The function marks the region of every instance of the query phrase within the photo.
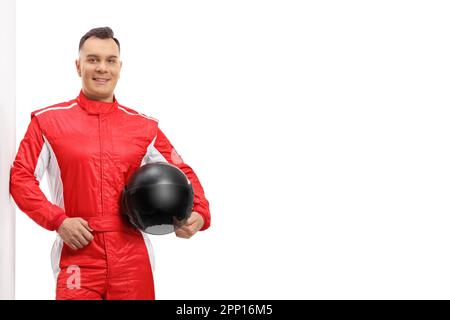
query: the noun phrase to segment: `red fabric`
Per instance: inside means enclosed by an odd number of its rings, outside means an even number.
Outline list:
[[[57,298],[71,298],[154,299],[154,294],[152,273],[143,235],[120,217],[119,206],[120,193],[131,174],[141,165],[144,158],[151,162],[154,154],[147,151],[151,145],[169,162],[179,167],[189,177],[194,189],[194,210],[200,213],[204,220],[203,231],[210,226],[209,205],[200,182],[193,170],[183,162],[167,138],[159,128],[157,120],[120,105],[116,100],[112,103],[88,100],[81,91],[79,96],[74,100],[34,111],[27,131],[21,143],[11,170],[10,191],[18,207],[40,225],[49,230],[57,230],[66,217],[81,217],[87,220],[94,231],[94,240],[85,248],[75,251],[64,245],[61,253],[60,268],[57,284]],[[58,176],[62,183],[59,198],[63,199],[59,205],[48,200],[39,187],[39,179],[44,168],[54,175],[48,177],[57,186]],[[81,288],[76,290],[67,288],[68,273],[66,269],[72,265],[80,266]],[[53,193],[58,193],[58,187],[54,187]]]

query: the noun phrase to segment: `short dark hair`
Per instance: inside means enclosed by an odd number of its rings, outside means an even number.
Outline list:
[[[92,37],[96,37],[102,39],[106,39],[110,38],[114,40],[118,47],[120,53],[120,44],[118,39],[114,37],[114,33],[112,29],[109,27],[98,27],[100,28],[96,28],[92,29],[85,34],[80,40],[79,45],[79,51],[80,51],[83,45],[88,38]]]

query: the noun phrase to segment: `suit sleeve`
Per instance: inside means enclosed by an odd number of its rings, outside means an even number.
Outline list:
[[[181,169],[190,181],[193,187],[194,193],[194,201],[193,210],[199,213],[203,218],[204,224],[201,231],[206,230],[210,225],[210,216],[209,203],[205,196],[203,188],[197,176],[190,166],[185,163],[184,162],[170,142],[161,130],[158,127],[157,135],[154,141],[154,146],[157,151],[163,156],[165,160],[171,164],[176,166]]]
[[[39,187],[40,181],[48,166],[50,154],[46,145],[36,117],[33,115],[25,135],[20,144],[17,154],[10,172],[10,192],[14,200],[18,207],[37,223],[44,228],[52,231],[57,230],[63,221],[67,217],[63,209],[49,201]]]

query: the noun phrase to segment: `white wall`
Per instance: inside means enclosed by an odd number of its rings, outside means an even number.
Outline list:
[[[161,126],[185,160],[197,171],[211,203],[212,229],[186,241],[172,236],[152,237],[156,255],[156,292],[159,299],[235,298],[244,299],[450,298],[450,259],[448,254],[450,211],[449,90],[450,80],[449,4],[444,1],[252,1],[248,0],[210,1],[82,1],[18,0],[17,59],[18,66],[17,131],[18,143],[24,133],[32,110],[75,97],[81,87],[74,66],[79,38],[92,27],[110,25],[122,43],[123,72],[116,94],[121,103],[158,118]],[[40,228],[20,212],[17,218],[17,299],[52,299],[54,288],[49,259],[50,250],[54,235]]]
[[[9,174],[15,151],[15,125],[16,121],[15,114],[15,87],[16,83],[15,70],[15,0],[6,0],[0,2],[0,100],[0,299],[14,299],[14,265],[15,231],[14,227],[15,221],[14,208],[13,203],[9,195]]]

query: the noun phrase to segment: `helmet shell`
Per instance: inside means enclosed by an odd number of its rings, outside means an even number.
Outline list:
[[[184,224],[190,216],[192,211],[194,195],[192,185],[184,173],[177,167],[168,163],[159,162],[144,165],[138,168],[130,178],[122,193],[121,202],[122,213],[127,215],[131,223],[138,228],[147,233],[160,235],[172,232],[178,227]]]

